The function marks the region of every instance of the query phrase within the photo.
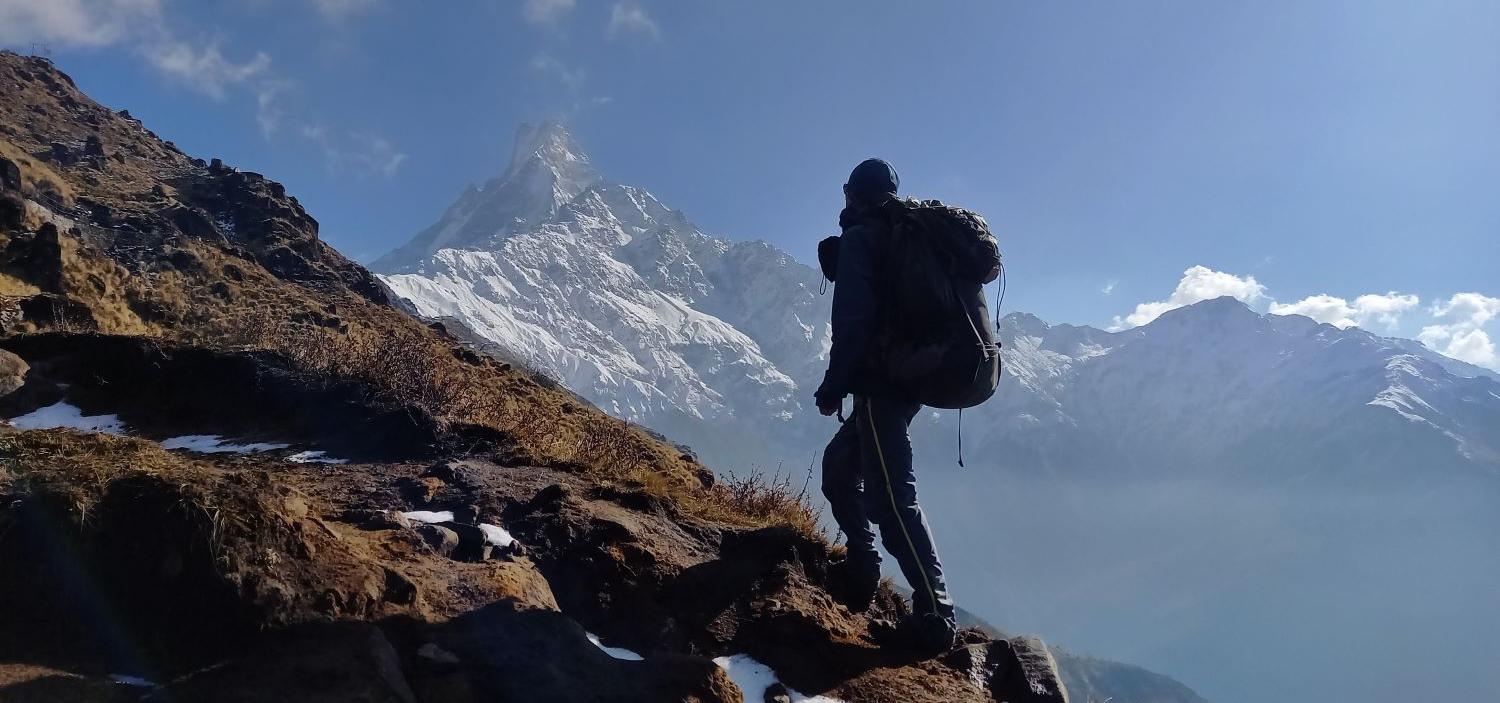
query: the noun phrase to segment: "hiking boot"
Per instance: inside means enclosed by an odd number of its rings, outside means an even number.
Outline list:
[[[884,647],[895,647],[925,653],[936,653],[945,652],[952,648],[957,632],[957,624],[936,614],[913,614],[898,620],[881,619],[872,621],[869,627],[871,634],[877,643]]]
[[[878,561],[851,556],[830,566],[829,590],[835,601],[847,607],[851,612],[860,613],[867,611],[871,606],[878,589],[880,578],[880,573]]]

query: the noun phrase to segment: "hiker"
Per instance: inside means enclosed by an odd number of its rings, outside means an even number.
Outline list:
[[[835,567],[834,595],[853,611],[862,612],[871,606],[881,574],[872,521],[878,527],[885,550],[895,558],[912,591],[912,616],[901,623],[879,623],[881,634],[922,649],[945,650],[953,643],[957,628],[955,612],[929,526],[917,499],[909,425],[921,408],[924,393],[943,386],[913,353],[902,356],[899,349],[917,346],[920,327],[911,318],[959,320],[938,325],[930,338],[953,339],[960,388],[930,401],[942,407],[969,407],[992,394],[999,375],[998,352],[983,301],[982,283],[940,284],[944,289],[926,297],[910,279],[935,269],[927,243],[910,237],[931,234],[908,216],[922,206],[938,206],[921,212],[938,217],[937,228],[949,227],[954,216],[970,217],[983,232],[956,235],[986,241],[978,259],[992,258],[998,271],[1000,254],[981,217],[931,201],[906,201],[897,197],[899,178],[888,162],[871,158],[857,165],[844,186],[845,207],[840,216],[841,234],[819,244],[819,258],[827,278],[835,282],[829,367],[814,397],[821,415],[838,415],[843,422],[824,452],[822,489],[847,545],[847,558]],[[902,307],[920,298],[945,298],[952,312],[924,313]],[[853,395],[852,411],[846,420],[842,414],[844,398]],[[986,283],[995,277],[987,271],[973,277]],[[928,277],[948,280],[946,272]]]

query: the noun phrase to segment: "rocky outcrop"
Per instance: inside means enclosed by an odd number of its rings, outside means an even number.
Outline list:
[[[24,385],[29,366],[23,359],[8,351],[0,350],[0,398],[8,395],[19,389]]]

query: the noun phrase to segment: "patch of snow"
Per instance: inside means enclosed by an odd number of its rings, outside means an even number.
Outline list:
[[[277,443],[255,443],[237,444],[229,441],[218,435],[185,435],[162,440],[161,445],[164,449],[173,450],[184,450],[202,453],[239,453],[243,454],[285,449],[290,445]]]
[[[623,660],[642,661],[644,658],[636,652],[622,648],[608,646],[603,643],[600,637],[592,633],[586,633],[589,641],[609,655],[614,658]]]
[[[286,457],[288,461],[296,463],[339,464],[347,464],[349,460],[328,457],[324,451],[302,451]]]
[[[510,533],[497,525],[480,523],[478,527],[484,533],[487,543],[501,547],[508,547],[517,542]]]
[[[455,519],[453,511],[410,511],[401,513],[406,518],[411,521],[434,524],[438,523],[451,522]]]
[[[125,425],[117,416],[112,414],[85,416],[80,409],[64,401],[40,408],[29,413],[13,418],[9,421],[15,428],[24,430],[65,428],[121,436],[125,434]]]
[[[766,689],[778,683],[779,679],[769,667],[745,654],[720,657],[713,660],[741,690],[747,701],[762,700]],[[843,703],[837,699],[826,696],[808,696],[787,688],[793,703]]]

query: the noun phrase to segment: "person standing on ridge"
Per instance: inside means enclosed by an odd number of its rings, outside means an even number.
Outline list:
[[[819,260],[826,277],[835,282],[829,367],[814,397],[821,415],[838,415],[843,424],[824,450],[822,488],[847,545],[847,558],[835,566],[832,590],[837,598],[856,613],[869,609],[878,587],[881,561],[871,523],[878,525],[883,546],[896,560],[912,591],[912,616],[901,623],[880,623],[879,633],[924,650],[944,650],[952,646],[958,626],[931,530],[917,499],[909,425],[924,404],[949,408],[972,407],[992,395],[999,376],[999,356],[981,288],[999,274],[999,251],[982,217],[935,202],[898,199],[899,177],[883,159],[867,159],[855,168],[844,185],[845,207],[840,215],[841,234],[819,244]],[[852,413],[844,420],[843,400],[853,395]]]

